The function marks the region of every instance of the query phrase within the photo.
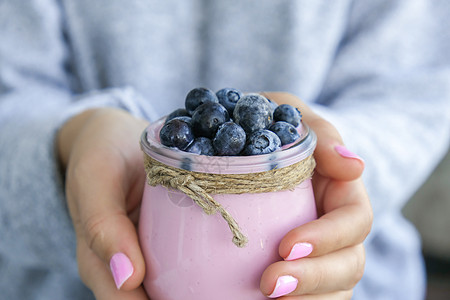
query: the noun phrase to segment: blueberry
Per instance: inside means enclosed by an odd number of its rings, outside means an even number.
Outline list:
[[[221,104],[212,102],[208,102],[199,106],[194,112],[192,118],[192,126],[194,133],[197,137],[202,136],[210,138],[213,138],[219,126],[225,122],[229,120],[229,115],[227,111]]]
[[[178,108],[180,109],[177,109],[172,112],[167,116],[165,121],[166,123],[170,120],[176,117],[180,117],[185,116],[190,117],[190,115],[187,110],[183,108]]]
[[[235,107],[238,100],[242,97],[242,93],[236,89],[230,88],[224,88],[215,93],[219,102],[219,103],[223,105],[227,110],[229,113],[231,117],[232,115]]]
[[[246,134],[242,127],[235,123],[230,121],[223,124],[219,127],[215,136],[213,140],[213,145],[217,155],[226,156],[231,156],[238,155],[243,149],[245,145],[246,141]]]
[[[269,126],[269,130],[273,131],[279,137],[281,141],[281,145],[284,145],[292,143],[296,141],[300,136],[297,131],[296,127],[293,125],[284,121],[279,121]]]
[[[278,106],[275,110],[273,115],[274,119],[274,121],[284,121],[289,123],[295,126],[296,127],[300,124],[302,117],[302,115],[300,111],[296,108],[288,104],[283,104]]]
[[[246,132],[246,133],[250,133],[262,129],[266,129],[272,122],[273,118],[273,114],[271,106],[268,100],[264,97],[258,94],[247,94],[242,97],[237,103],[233,114],[235,122],[239,124]]]
[[[279,138],[275,133],[271,131],[266,129],[262,129],[252,133],[248,136],[246,145],[242,153],[244,155],[257,155],[270,153],[280,148],[281,142]]]
[[[191,117],[187,116],[180,116],[172,118],[172,120],[174,119],[181,120],[189,124],[190,125],[191,125],[192,119]],[[164,123],[166,123],[171,120],[168,120]]]
[[[181,162],[180,167],[180,168],[188,171],[192,171],[192,160],[190,158],[186,157],[184,157]]]
[[[159,134],[161,143],[166,146],[171,147],[175,147],[181,150],[185,150],[192,142],[194,139],[194,135],[191,127],[189,123],[179,117],[180,118],[175,118],[169,121],[163,125],[161,129]]]
[[[197,154],[202,155],[214,156],[215,152],[212,144],[212,140],[208,138],[204,137],[198,137],[194,139],[194,140],[186,149],[185,151],[188,152]]]
[[[187,95],[185,101],[185,107],[189,114],[193,115],[194,110],[199,106],[207,102],[213,102],[217,103],[219,102],[217,97],[213,91],[209,89],[201,87],[197,88],[195,88],[190,91]]]

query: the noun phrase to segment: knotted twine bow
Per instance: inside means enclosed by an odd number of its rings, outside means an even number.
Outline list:
[[[283,190],[293,189],[306,179],[311,178],[315,165],[315,161],[312,155],[301,161],[289,166],[264,172],[244,174],[217,174],[194,172],[176,168],[166,165],[144,154],[147,183],[151,186],[161,185],[168,188],[176,189],[184,193],[192,199],[206,214],[211,215],[218,211],[226,221],[233,235],[233,243],[239,247],[244,247],[248,241],[247,237],[242,233],[237,223],[234,219],[210,194],[232,194],[255,193],[273,192]]]

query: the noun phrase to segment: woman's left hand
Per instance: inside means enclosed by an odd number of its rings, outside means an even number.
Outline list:
[[[364,168],[364,162],[357,156],[345,148],[341,138],[336,129],[329,123],[314,113],[300,100],[291,94],[283,93],[265,93],[264,95],[279,104],[286,103],[299,107],[303,114],[305,122],[315,131],[318,137],[318,142],[315,154],[317,165],[313,179],[313,185],[319,217],[318,219],[291,230],[282,240],[279,247],[279,255],[285,259],[269,266],[263,273],[260,284],[261,292],[271,298],[277,298],[286,295],[286,299],[351,299],[353,288],[363,276],[365,261],[365,252],[362,244],[371,229],[373,215],[371,206],[362,181],[360,177]]]

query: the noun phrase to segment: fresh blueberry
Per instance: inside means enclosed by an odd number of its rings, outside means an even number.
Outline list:
[[[242,153],[244,155],[257,155],[270,153],[280,148],[281,142],[279,138],[275,133],[271,131],[266,129],[262,129],[252,133],[248,136],[246,145]]]
[[[204,137],[198,137],[194,139],[194,140],[186,149],[185,151],[188,152],[203,155],[214,156],[215,152],[212,144],[212,140],[208,138]]]
[[[245,145],[246,141],[246,134],[242,127],[235,123],[230,121],[223,124],[219,127],[215,136],[213,140],[213,145],[215,150],[218,155],[225,156],[231,156],[238,155],[243,149]]]
[[[281,145],[284,145],[292,143],[296,141],[300,136],[298,133],[297,129],[291,124],[284,121],[279,121],[269,126],[269,130],[273,131],[280,139],[281,141]]]
[[[213,102],[207,102],[196,108],[192,116],[192,126],[194,133],[197,137],[202,136],[210,138],[213,138],[219,126],[225,122],[229,120],[229,115],[227,111],[221,104]]]
[[[181,162],[180,167],[180,168],[188,171],[192,171],[192,160],[190,158],[186,157],[184,157]]]
[[[217,103],[219,102],[217,97],[213,91],[207,88],[199,87],[200,88],[195,88],[190,91],[189,92],[186,97],[185,102],[185,107],[189,114],[193,115],[194,110],[199,106],[207,102],[212,102]]]
[[[182,117],[187,116],[185,117],[190,117],[190,115],[187,110],[183,108],[178,108],[180,109],[177,109],[172,112],[167,116],[165,121],[166,123],[170,120],[177,117]]]
[[[242,93],[236,89],[232,88],[224,88],[216,92],[216,93],[219,103],[223,105],[227,110],[229,113],[231,117],[233,114],[234,109],[238,101],[242,96]]]
[[[187,116],[180,116],[172,118],[172,120],[174,119],[181,120],[189,124],[190,125],[191,125],[192,119],[191,117]],[[166,123],[169,121],[164,122]]]
[[[284,121],[289,123],[295,126],[296,127],[300,124],[302,117],[302,115],[300,111],[296,108],[288,104],[280,104],[275,110],[273,115],[275,123],[277,121]]]
[[[250,133],[262,129],[266,129],[272,122],[273,118],[273,114],[271,106],[269,102],[266,98],[261,95],[257,94],[247,94],[242,97],[237,103],[233,114],[235,122],[239,124],[246,132],[246,133]]]
[[[194,139],[194,135],[191,127],[188,122],[182,119],[182,117],[178,117],[171,120],[164,124],[161,129],[159,134],[161,143],[166,146],[171,147],[175,147],[181,150],[185,150],[192,142]]]

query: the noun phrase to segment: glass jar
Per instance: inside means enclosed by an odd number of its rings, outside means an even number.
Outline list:
[[[259,283],[262,273],[267,266],[281,259],[278,253],[278,246],[284,235],[294,228],[317,218],[314,196],[310,176],[291,189],[258,193],[224,194],[213,194],[213,199],[230,214],[249,241],[244,247],[238,247],[231,242],[232,232],[220,213],[208,215],[189,197],[181,191],[160,185],[152,186],[147,183],[144,190],[139,225],[139,237],[146,264],[146,274],[143,285],[152,300],[212,300],[249,300],[267,299],[259,290]],[[164,122],[164,118],[149,125],[142,135],[141,146],[145,155],[165,165],[182,170],[214,176],[218,174],[241,174],[251,179],[254,174],[284,168],[305,160],[311,157],[316,145],[316,135],[304,124],[299,125],[300,140],[282,150],[268,154],[251,156],[203,156],[176,150],[161,145],[159,141],[159,131]]]

